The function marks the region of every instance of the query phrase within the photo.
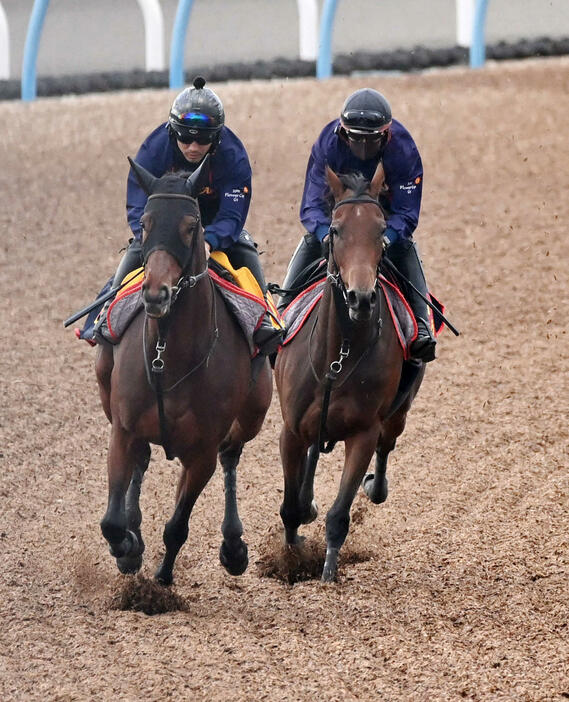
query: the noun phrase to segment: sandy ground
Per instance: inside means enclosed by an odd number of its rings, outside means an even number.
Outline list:
[[[108,553],[98,523],[106,507],[106,453],[109,430],[96,391],[93,350],[62,327],[62,320],[89,301],[115,267],[128,234],[123,210],[127,161],[149,130],[166,116],[173,93],[162,91],[0,103],[2,349],[0,512],[0,699],[5,700],[430,700],[561,700],[569,697],[568,377],[567,362],[569,171],[569,60],[554,59],[407,76],[218,84],[230,124],[247,144],[254,167],[254,197],[248,226],[260,243],[268,280],[280,281],[301,232],[297,217],[307,153],[321,126],[336,115],[346,95],[365,84],[383,91],[420,146],[426,171],[422,221],[417,235],[431,287],[463,334],[457,338],[445,331],[389,468],[390,499],[378,508],[358,494],[337,584],[325,587],[316,578],[292,585],[262,575],[261,561],[278,548],[282,480],[278,452],[280,414],[276,393],[261,435],[246,448],[240,467],[239,496],[251,566],[242,577],[231,578],[218,563],[223,497],[221,470],[216,473],[195,507],[188,541],[177,561],[174,590],[179,608],[156,616],[115,607],[129,586]],[[151,576],[162,554],[161,529],[171,513],[179,465],[155,449],[141,499],[147,548],[143,576]],[[315,485],[321,516],[302,533],[322,543],[325,513],[335,497],[343,458],[342,446],[320,462]]]

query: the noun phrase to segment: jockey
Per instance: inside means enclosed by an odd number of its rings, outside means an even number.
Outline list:
[[[266,298],[267,287],[255,243],[244,227],[251,199],[251,168],[248,155],[242,142],[225,124],[224,108],[217,94],[205,86],[205,79],[196,76],[192,87],[184,89],[174,100],[167,120],[152,131],[142,144],[134,160],[155,176],[160,177],[166,173],[178,171],[193,172],[210,153],[208,181],[197,197],[204,229],[206,257],[214,250],[220,250],[225,252],[234,268],[246,266],[253,274]],[[140,222],[148,198],[131,169],[128,177],[126,203],[127,217],[133,236],[114,276],[113,286],[119,285],[126,275],[142,265],[142,230]],[[282,331],[274,327],[268,310],[253,338],[261,354],[268,355],[276,351],[281,341]]]
[[[397,268],[424,296],[428,296],[427,285],[413,233],[418,223],[422,192],[423,170],[421,158],[415,142],[405,127],[392,117],[390,106],[383,95],[372,89],[360,89],[349,96],[344,103],[340,117],[325,126],[314,144],[308,161],[300,214],[301,221],[307,231],[292,256],[282,288],[292,288],[299,273],[322,255],[322,243],[327,237],[331,219],[331,209],[325,171],[326,164],[336,173],[360,172],[371,181],[379,161],[383,163],[386,190],[379,199],[387,214],[386,255]],[[407,298],[417,322],[418,334],[410,349],[411,357],[426,362],[434,360],[436,340],[431,330],[428,306],[409,285]],[[282,295],[277,308],[281,311],[291,302],[291,293]]]

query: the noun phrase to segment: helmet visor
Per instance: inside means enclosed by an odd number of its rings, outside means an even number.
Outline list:
[[[361,160],[366,160],[372,158],[378,154],[383,147],[387,140],[388,134],[388,128],[387,126],[381,130],[371,131],[354,130],[345,127],[344,130],[348,145],[352,153]]]
[[[370,130],[374,130],[383,129],[387,127],[391,121],[390,115],[388,118],[389,122],[386,124],[386,114],[377,111],[365,110],[351,110],[349,109],[341,113],[342,122],[347,130],[350,126]]]

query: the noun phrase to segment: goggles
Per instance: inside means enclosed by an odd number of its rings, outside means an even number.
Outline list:
[[[345,129],[346,135],[349,140],[355,142],[377,142],[381,140],[386,134],[386,130],[379,132],[368,132],[352,131],[348,129]]]
[[[343,123],[355,123],[365,129],[376,130],[378,125],[385,124],[386,115],[380,112],[367,110],[351,110],[342,111],[341,118]],[[389,120],[391,122],[390,117]]]
[[[182,131],[174,127],[173,127],[177,140],[185,144],[190,144],[194,142],[198,143],[200,145],[204,145],[212,143],[215,137],[215,132],[212,132],[200,130],[186,130]]]

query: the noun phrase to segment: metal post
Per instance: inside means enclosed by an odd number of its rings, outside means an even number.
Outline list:
[[[9,79],[10,73],[9,30],[7,17],[1,2],[0,3],[0,80],[5,80]]]
[[[470,68],[480,68],[485,63],[485,23],[488,0],[477,0],[475,11],[473,30],[472,43],[470,51]]]
[[[191,10],[193,4],[193,0],[179,0],[172,34],[170,58],[170,89],[177,89],[182,88],[184,84],[184,47],[188,22]]]
[[[161,71],[165,69],[164,50],[164,28],[163,15],[159,0],[137,0],[143,16],[145,31],[145,63],[146,71]]]
[[[24,51],[22,73],[21,86],[22,100],[27,101],[33,101],[36,97],[36,69],[37,57],[42,30],[49,3],[49,0],[35,0],[28,26]]]
[[[329,78],[332,74],[331,42],[332,38],[334,20],[337,4],[337,0],[325,0],[320,23],[319,48],[316,76],[319,79]]]
[[[318,34],[318,8],[316,0],[297,0],[297,6],[299,18],[299,56],[301,60],[312,61],[316,59],[317,55],[318,44],[317,40]]]

